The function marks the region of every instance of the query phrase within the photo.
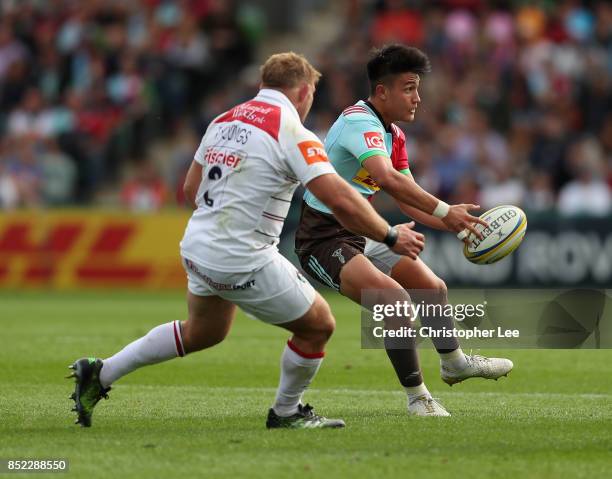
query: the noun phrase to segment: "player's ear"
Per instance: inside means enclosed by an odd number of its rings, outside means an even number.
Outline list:
[[[309,87],[308,83],[304,82],[299,86],[298,95],[298,102],[301,103],[305,100],[309,93]]]
[[[387,87],[383,84],[381,83],[376,85],[375,90],[375,94],[383,100],[387,100]]]

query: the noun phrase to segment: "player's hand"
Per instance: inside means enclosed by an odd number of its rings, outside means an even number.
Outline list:
[[[418,256],[423,249],[425,240],[424,235],[413,230],[415,223],[413,220],[412,222],[404,224],[396,225],[395,228],[398,232],[398,239],[394,246],[391,248],[393,252],[409,257],[412,259],[416,260]]]
[[[479,209],[480,205],[466,204],[459,204],[455,205],[451,205],[448,213],[442,220],[447,227],[453,232],[458,233],[466,229],[468,233],[472,233],[480,239],[483,239],[482,234],[474,227],[478,224],[488,227],[488,223],[478,217],[471,215],[468,211]]]

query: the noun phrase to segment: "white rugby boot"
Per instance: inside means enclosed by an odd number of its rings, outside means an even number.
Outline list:
[[[410,415],[418,416],[439,417],[448,417],[452,415],[435,399],[428,394],[424,394],[408,400],[408,411]]]
[[[507,376],[514,366],[511,360],[503,358],[489,358],[478,355],[466,355],[465,356],[467,364],[464,368],[457,370],[452,369],[441,363],[440,371],[442,380],[450,386],[463,381],[469,378],[474,378],[478,377],[486,379],[492,379],[496,380],[500,377]]]

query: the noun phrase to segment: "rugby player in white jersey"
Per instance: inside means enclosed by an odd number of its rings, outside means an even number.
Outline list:
[[[195,208],[179,247],[188,280],[188,319],[161,324],[108,359],[82,358],[70,365],[77,382],[73,398],[78,424],[90,426],[94,407],[118,379],[140,367],[161,362],[210,347],[223,341],[230,329],[237,306],[260,320],[289,330],[292,334],[282,354],[280,384],[266,423],[267,428],[305,428],[344,427],[344,421],[316,415],[311,406],[301,404],[302,395],[321,365],[325,346],[335,327],[335,321],[327,304],[291,263],[278,253],[277,244],[296,186],[301,183],[332,211],[347,230],[387,244],[393,251],[416,259],[423,247],[423,236],[412,230],[413,223],[390,227],[356,191],[337,175],[317,137],[302,124],[310,109],[316,84],[320,75],[305,58],[294,53],[272,55],[261,68],[262,77],[261,90],[255,98],[233,108],[214,119],[205,133],[186,178],[184,191]]]

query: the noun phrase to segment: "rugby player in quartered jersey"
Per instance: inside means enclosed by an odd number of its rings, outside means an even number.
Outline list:
[[[387,130],[372,104],[367,101],[361,101],[345,109],[332,126],[325,139],[325,148],[331,162],[338,174],[346,180],[360,193],[369,200],[380,188],[363,166],[363,162],[374,155],[381,155],[389,158],[394,169],[405,175],[411,175],[407,155],[405,134],[397,125],[391,124]],[[304,195],[304,201],[311,207],[321,212],[332,213],[329,209],[307,190]]]
[[[355,190],[368,199],[382,189],[395,199],[400,209],[418,221],[431,227],[456,233],[461,240],[471,231],[480,236],[474,227],[476,223],[487,224],[468,212],[479,205],[448,205],[422,189],[413,179],[408,162],[404,134],[394,121],[413,121],[420,101],[418,90],[421,75],[429,71],[429,60],[421,50],[400,45],[390,45],[374,52],[368,64],[368,77],[370,81],[370,96],[367,101],[359,101],[342,112],[327,134],[324,145],[330,161],[337,171]],[[447,305],[446,285],[418,258],[403,257],[392,252],[385,245],[352,233],[341,225],[333,213],[308,190],[304,196],[299,227],[296,233],[295,250],[305,271],[319,282],[336,290],[363,306],[371,308],[372,295],[376,295],[375,305],[392,306],[398,301]],[[452,319],[439,314],[429,318],[421,315],[421,325],[432,327],[441,335],[432,341],[441,357],[441,375],[443,380],[451,385],[471,377],[497,378],[508,373],[513,368],[510,360],[464,355],[455,336]],[[408,413],[424,416],[449,416],[448,412],[431,396],[424,383],[413,338],[384,335],[384,346],[400,382],[408,394]],[[410,327],[408,318],[389,317],[385,327],[394,334]],[[370,289],[370,297],[361,294]]]

